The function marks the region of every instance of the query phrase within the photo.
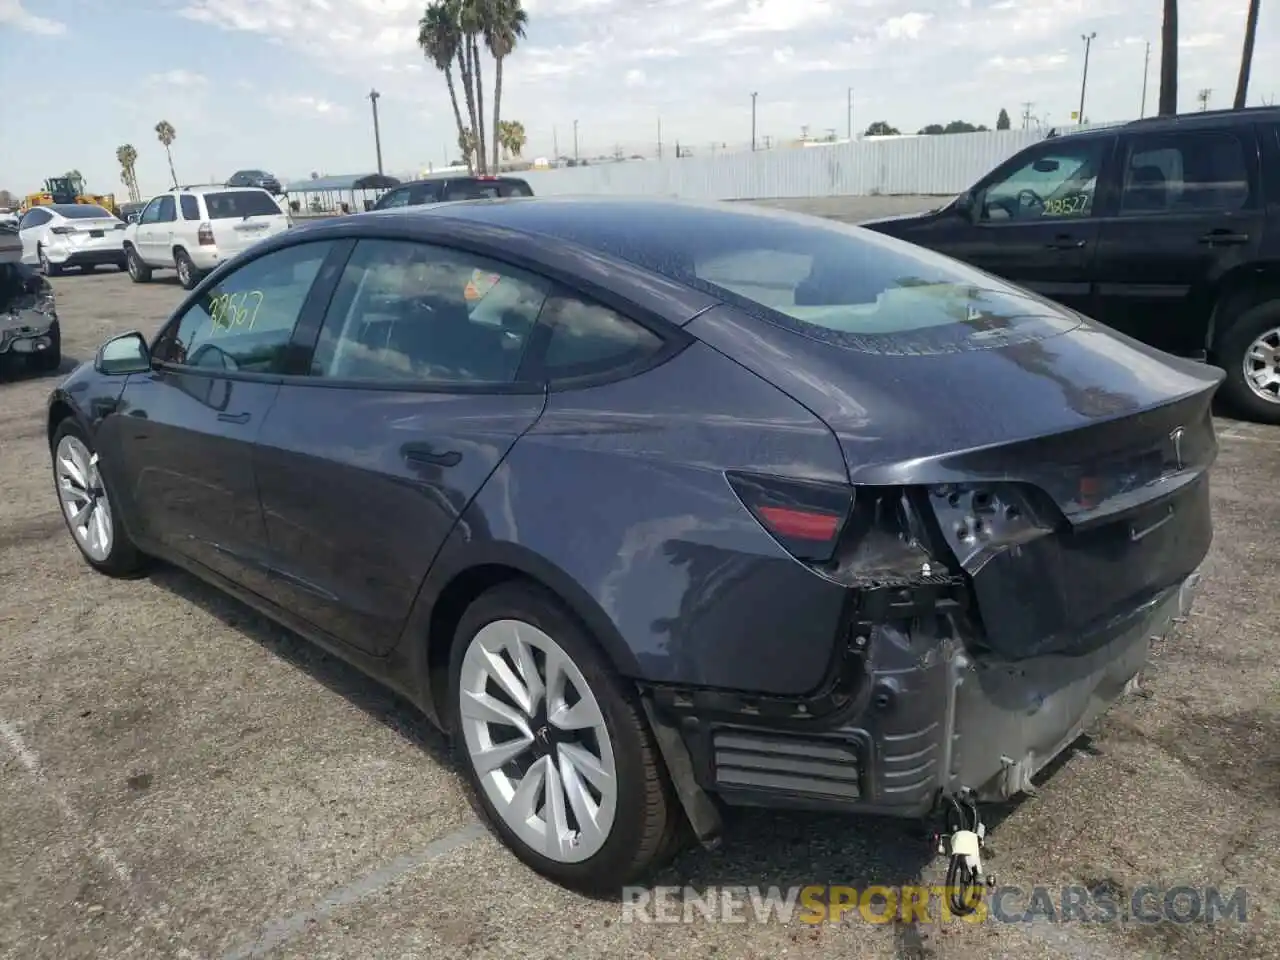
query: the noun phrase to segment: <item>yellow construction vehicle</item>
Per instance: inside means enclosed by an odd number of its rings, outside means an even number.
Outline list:
[[[35,206],[58,204],[91,204],[101,206],[118,217],[118,208],[113,194],[97,195],[81,192],[83,186],[72,178],[62,177],[46,178],[43,191],[30,194],[25,197],[19,211],[23,213]]]

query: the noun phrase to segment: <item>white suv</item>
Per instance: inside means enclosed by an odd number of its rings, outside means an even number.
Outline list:
[[[123,241],[130,275],[135,283],[149,282],[155,269],[175,268],[183,288],[192,290],[204,274],[259,241],[278,234],[292,226],[292,221],[266,190],[209,185],[183,187],[157,196],[128,224]]]

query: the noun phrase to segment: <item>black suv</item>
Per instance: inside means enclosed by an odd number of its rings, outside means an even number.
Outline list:
[[[1129,335],[1168,352],[1208,360],[1227,371],[1221,394],[1242,416],[1280,425],[1280,108],[1253,108],[1139,120],[1106,129],[1054,135],[1019,152],[950,203],[930,213],[865,222],[861,225],[953,256],[1060,302]]]
[[[255,169],[237,171],[226,181],[226,185],[232,187],[255,187],[266,190],[274,196],[278,196],[284,193],[281,183],[278,178],[267,172]]]
[[[463,175],[437,177],[410,182],[390,190],[381,196],[371,209],[377,210],[439,202],[506,197],[533,197],[533,192],[526,180],[505,176],[477,176]]]

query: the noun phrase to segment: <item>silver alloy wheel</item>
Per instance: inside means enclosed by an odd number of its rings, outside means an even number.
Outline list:
[[[189,285],[191,281],[191,268],[187,258],[185,256],[177,258],[177,270],[180,281],[184,287]]]
[[[1243,359],[1243,371],[1245,379],[1253,393],[1260,398],[1272,403],[1280,403],[1280,328],[1272,328],[1259,335],[1248,348]]]
[[[484,793],[507,827],[529,847],[557,863],[579,863],[596,854],[609,838],[617,810],[617,776],[611,739],[601,710],[580,669],[551,637],[531,624],[515,620],[498,620],[485,625],[472,639],[462,661],[459,684],[461,722],[468,755]]]
[[[41,270],[47,277],[50,273],[51,265],[46,252],[42,246],[38,253]]]
[[[131,249],[126,256],[127,268],[131,278],[137,279],[140,274],[140,262],[135,251]]]
[[[68,435],[61,439],[55,452],[55,473],[60,501],[73,533],[84,552],[95,561],[104,562],[111,552],[113,540],[113,524],[109,500],[98,467],[98,457],[90,454],[84,443],[74,436]]]

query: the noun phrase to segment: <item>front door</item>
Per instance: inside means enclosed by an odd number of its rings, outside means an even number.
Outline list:
[[[152,200],[143,211],[138,223],[134,237],[135,246],[141,259],[148,264],[161,264],[172,261],[166,243],[172,236],[173,223],[176,218],[176,210],[172,194],[166,194]]]
[[[266,541],[253,467],[252,447],[276,399],[292,332],[332,242],[320,241],[287,248],[246,263],[170,321],[152,348],[156,364],[150,374],[130,376],[120,406],[128,423],[119,431],[119,458],[129,480],[129,495],[145,536],[249,588],[262,590]]]
[[[1216,282],[1230,269],[1255,259],[1260,246],[1265,206],[1261,196],[1257,141],[1252,127],[1242,125],[1236,129],[1175,131],[1128,135],[1123,144],[1123,188],[1117,210],[1101,224],[1096,273],[1101,321],[1140,340],[1171,352],[1190,355],[1203,351]]]
[[[358,242],[320,327],[308,380],[285,383],[258,439],[256,469],[275,578],[269,598],[347,643],[380,655],[395,645],[426,573],[461,514],[516,441],[539,418],[545,402],[542,384],[521,385],[518,375],[525,346],[548,287],[540,277],[466,253],[414,242],[370,239]]]
[[[954,225],[939,238],[936,249],[1090,315],[1094,308],[1089,271],[1096,251],[1098,228],[1095,195],[1114,147],[1115,137],[1084,136],[1056,138],[1022,153],[993,173],[975,189],[971,219],[949,218]]]

